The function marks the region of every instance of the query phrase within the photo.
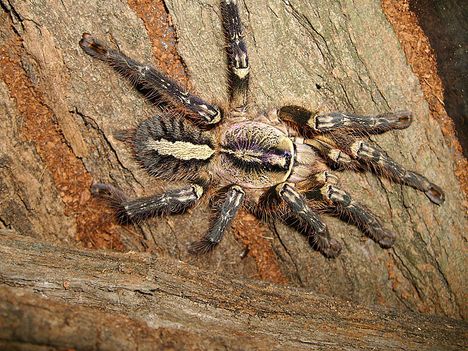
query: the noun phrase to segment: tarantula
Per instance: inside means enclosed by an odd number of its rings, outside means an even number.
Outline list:
[[[181,213],[193,206],[213,188],[217,188],[212,202],[215,212],[210,229],[201,239],[192,243],[188,251],[196,254],[210,251],[220,242],[226,229],[242,206],[263,219],[279,219],[311,238],[310,243],[326,257],[336,257],[341,251],[341,244],[331,237],[319,213],[328,213],[351,221],[383,248],[391,247],[396,237],[394,233],[384,228],[380,219],[363,205],[356,201],[338,185],[338,179],[330,169],[366,169],[397,182],[424,192],[431,201],[439,205],[445,201],[442,189],[419,174],[405,169],[390,158],[384,151],[359,137],[408,127],[413,119],[411,113],[406,111],[369,116],[362,116],[337,112],[318,114],[298,106],[286,106],[255,114],[248,111],[249,61],[242,25],[236,0],[225,0],[221,2],[222,23],[225,34],[229,80],[229,103],[227,107],[214,105],[191,93],[153,67],[142,64],[107,46],[86,32],[79,43],[85,53],[108,64],[152,97],[156,96],[164,101],[167,106],[151,118],[143,121],[136,128],[117,133],[117,138],[130,144],[137,160],[150,175],[169,181],[185,181],[188,185],[149,197],[130,199],[120,190],[109,184],[96,183],[92,187],[92,194],[105,198],[115,208],[118,220],[123,223],[138,221],[155,215]]]

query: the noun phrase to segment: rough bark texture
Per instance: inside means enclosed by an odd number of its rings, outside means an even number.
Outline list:
[[[40,350],[41,345],[51,345],[48,349],[131,350],[173,349],[248,350],[252,349],[277,350],[307,350],[311,348],[324,350],[457,350],[466,347],[466,323],[445,317],[425,316],[414,313],[401,314],[381,308],[369,309],[355,304],[319,296],[302,288],[280,287],[271,284],[240,279],[232,275],[216,276],[182,262],[140,253],[117,254],[73,249],[53,245],[15,234],[10,231],[0,231],[0,253],[3,259],[0,265],[0,345],[9,350],[16,346],[18,350]]]
[[[135,195],[152,194],[165,184],[155,182],[140,170],[127,149],[112,137],[112,131],[132,125],[151,115],[152,107],[111,69],[83,54],[77,44],[83,32],[89,32],[116,45],[132,57],[155,64],[184,81],[185,72],[190,76],[190,85],[206,99],[226,101],[224,52],[218,1],[195,1],[167,0],[164,7],[161,2],[108,0],[104,7],[95,2],[62,0],[10,1],[1,0],[0,31],[0,228],[11,228],[22,234],[56,242],[80,243],[88,247],[138,251],[149,250],[216,273],[236,274],[240,279],[255,277],[302,287],[310,291],[355,301],[461,318],[468,315],[463,293],[466,289],[466,220],[463,207],[464,197],[454,173],[453,151],[446,143],[436,122],[431,119],[418,82],[408,65],[392,30],[382,13],[378,2],[371,0],[347,1],[242,1],[241,12],[246,28],[252,71],[251,99],[262,109],[294,102],[313,109],[373,113],[390,110],[407,109],[414,111],[415,121],[410,129],[371,138],[400,163],[425,175],[446,190],[447,202],[441,207],[433,206],[422,193],[365,174],[343,173],[342,185],[383,218],[387,226],[395,229],[400,235],[393,249],[383,250],[354,227],[334,219],[326,218],[333,235],[343,243],[344,249],[340,257],[330,261],[312,250],[302,236],[280,224],[270,229],[244,214],[212,255],[194,258],[187,253],[187,244],[207,229],[208,210],[203,204],[184,216],[154,219],[138,226],[120,227],[115,224],[108,209],[91,198],[88,190],[93,181],[110,182]],[[175,52],[174,31],[179,39]]]

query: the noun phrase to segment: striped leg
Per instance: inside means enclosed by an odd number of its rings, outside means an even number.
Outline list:
[[[240,186],[235,185],[230,187],[226,193],[224,201],[218,211],[209,231],[201,240],[193,242],[189,247],[189,251],[194,254],[203,254],[210,251],[219,244],[223,237],[225,231],[235,217],[242,204],[245,193]]]
[[[297,124],[301,126],[306,126],[317,132],[324,133],[339,131],[354,133],[362,133],[375,134],[382,133],[394,129],[403,129],[409,127],[412,121],[412,114],[408,111],[401,111],[376,115],[367,116],[363,116],[352,114],[347,114],[339,112],[335,112],[323,114],[316,114],[301,107],[295,106],[285,106],[279,109],[279,114],[281,118]]]
[[[302,228],[303,227],[312,229],[310,235],[313,235],[314,240],[313,242],[321,253],[327,257],[332,258],[337,257],[341,250],[341,245],[335,240],[331,238],[325,223],[321,219],[319,215],[317,214],[307,205],[305,197],[298,192],[290,185],[286,183],[282,183],[276,187],[276,191],[279,197],[284,200],[288,207],[294,217],[300,220]]]
[[[148,90],[150,95],[154,94],[163,98],[166,102],[183,109],[186,114],[191,115],[207,124],[213,124],[218,123],[221,119],[221,113],[218,106],[210,104],[198,97],[191,94],[170,78],[166,76],[154,68],[150,66],[142,64],[126,56],[119,51],[108,48],[105,44],[96,39],[88,33],[84,33],[80,43],[81,48],[89,55],[108,64],[121,74],[127,78],[134,84],[141,86]]]
[[[410,113],[405,111],[366,117],[335,112],[330,114],[316,115],[302,107],[292,106],[284,106],[278,112],[280,118],[301,126],[307,126],[318,132],[323,132],[323,135],[317,135],[313,138],[304,140],[304,143],[309,145],[318,151],[331,166],[338,166],[351,169],[355,169],[361,165],[376,173],[385,176],[398,183],[410,186],[425,193],[432,202],[439,205],[445,201],[445,196],[443,190],[423,176],[415,172],[410,171],[395,162],[383,151],[361,140],[356,140],[352,133],[381,133],[393,129],[402,129],[409,126],[412,119]]]
[[[370,116],[363,116],[352,114],[346,114],[338,112],[334,112],[326,114],[321,114],[316,116],[307,124],[315,130],[321,132],[329,132],[341,129],[353,132],[362,132],[375,134],[378,133],[382,133],[394,129],[404,129],[410,126],[412,119],[411,113],[407,111],[401,111],[393,113],[388,113]]]
[[[363,141],[356,141],[350,146],[349,150],[350,154],[362,163],[366,165],[372,170],[377,171],[394,181],[414,188],[421,191],[434,203],[438,205],[442,204],[445,200],[445,195],[442,189],[437,185],[432,183],[426,178],[418,173],[407,170],[393,160],[383,151]]]
[[[311,146],[317,151],[319,152],[322,157],[327,163],[331,167],[355,168],[357,162],[354,160],[345,152],[338,147],[333,140],[324,136],[317,136],[316,138],[310,139],[304,139],[304,144]]]
[[[120,190],[108,184],[97,183],[92,186],[91,191],[93,195],[98,196],[108,201],[111,206],[115,208],[118,221],[125,224],[130,223],[137,222],[141,220],[161,214],[173,214],[180,213],[191,207],[199,200],[203,193],[203,188],[195,184],[181,189],[171,190],[162,194],[131,200]]]
[[[382,248],[388,248],[392,246],[396,237],[395,233],[385,229],[377,216],[364,206],[351,198],[350,194],[336,186],[327,182],[320,190],[320,197],[328,203],[337,211],[339,215],[344,215],[349,220],[359,227],[364,233],[379,244]]]
[[[227,47],[227,55],[229,71],[230,89],[230,100],[232,108],[243,110],[247,104],[247,100],[249,77],[249,62],[246,44],[244,39],[244,35],[238,7],[237,0],[221,0],[222,21]]]

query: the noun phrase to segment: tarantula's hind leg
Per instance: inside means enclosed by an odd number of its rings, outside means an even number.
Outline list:
[[[298,192],[288,183],[283,183],[276,186],[276,191],[279,197],[287,204],[290,211],[293,216],[301,221],[303,225],[311,228],[314,236],[314,243],[319,251],[328,258],[334,258],[338,256],[341,250],[341,244],[336,240],[331,238],[325,223],[321,219],[319,215],[317,214],[307,205],[305,197]]]
[[[225,231],[235,217],[242,204],[245,193],[240,186],[234,185],[227,190],[224,201],[218,210],[214,221],[212,224],[210,229],[206,235],[200,240],[192,243],[189,248],[189,252],[193,254],[204,254],[215,248],[221,241]]]
[[[209,124],[217,124],[221,119],[221,112],[218,106],[210,104],[198,97],[189,93],[176,82],[151,66],[140,63],[128,57],[119,51],[110,48],[90,34],[84,33],[79,43],[81,47],[87,54],[108,64],[123,76],[129,79],[132,83],[148,92],[150,98],[154,95],[162,98],[165,102],[170,104],[177,108],[181,108],[185,114],[192,116],[204,123]]]
[[[93,195],[98,196],[106,200],[116,211],[116,216],[119,222],[125,224],[136,222],[160,214],[173,214],[180,213],[191,207],[199,200],[203,193],[203,188],[196,184],[184,188],[171,190],[161,194],[129,200],[127,196],[120,190],[109,184],[96,183],[92,186],[91,191]]]

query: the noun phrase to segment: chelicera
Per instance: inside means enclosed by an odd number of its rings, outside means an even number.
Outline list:
[[[432,202],[439,205],[445,201],[442,189],[419,174],[405,169],[394,161],[382,150],[366,140],[366,136],[409,127],[412,120],[412,113],[405,111],[368,116],[337,112],[318,114],[298,106],[285,106],[262,112],[252,112],[252,104],[249,100],[249,59],[236,0],[221,1],[222,22],[226,40],[230,98],[226,106],[218,106],[201,99],[153,67],[140,63],[107,46],[89,34],[84,33],[79,45],[87,54],[106,63],[153,97],[156,96],[167,104],[155,116],[142,122],[135,128],[117,133],[117,138],[128,143],[142,167],[152,176],[172,182],[177,181],[183,186],[144,198],[130,199],[120,190],[109,184],[96,183],[92,188],[92,193],[103,198],[116,208],[117,219],[122,223],[135,222],[155,215],[182,213],[205,197],[211,197],[211,204],[215,210],[210,229],[201,239],[192,243],[189,250],[196,254],[208,252],[220,243],[224,233],[242,206],[263,220],[278,219],[292,226],[310,238],[313,246],[327,257],[336,257],[341,251],[341,244],[331,237],[327,227],[321,218],[322,213],[334,215],[352,222],[383,248],[391,247],[396,237],[395,233],[385,228],[378,217],[339,186],[338,178],[331,170],[351,169],[358,170],[366,169],[397,182],[424,192]]]

